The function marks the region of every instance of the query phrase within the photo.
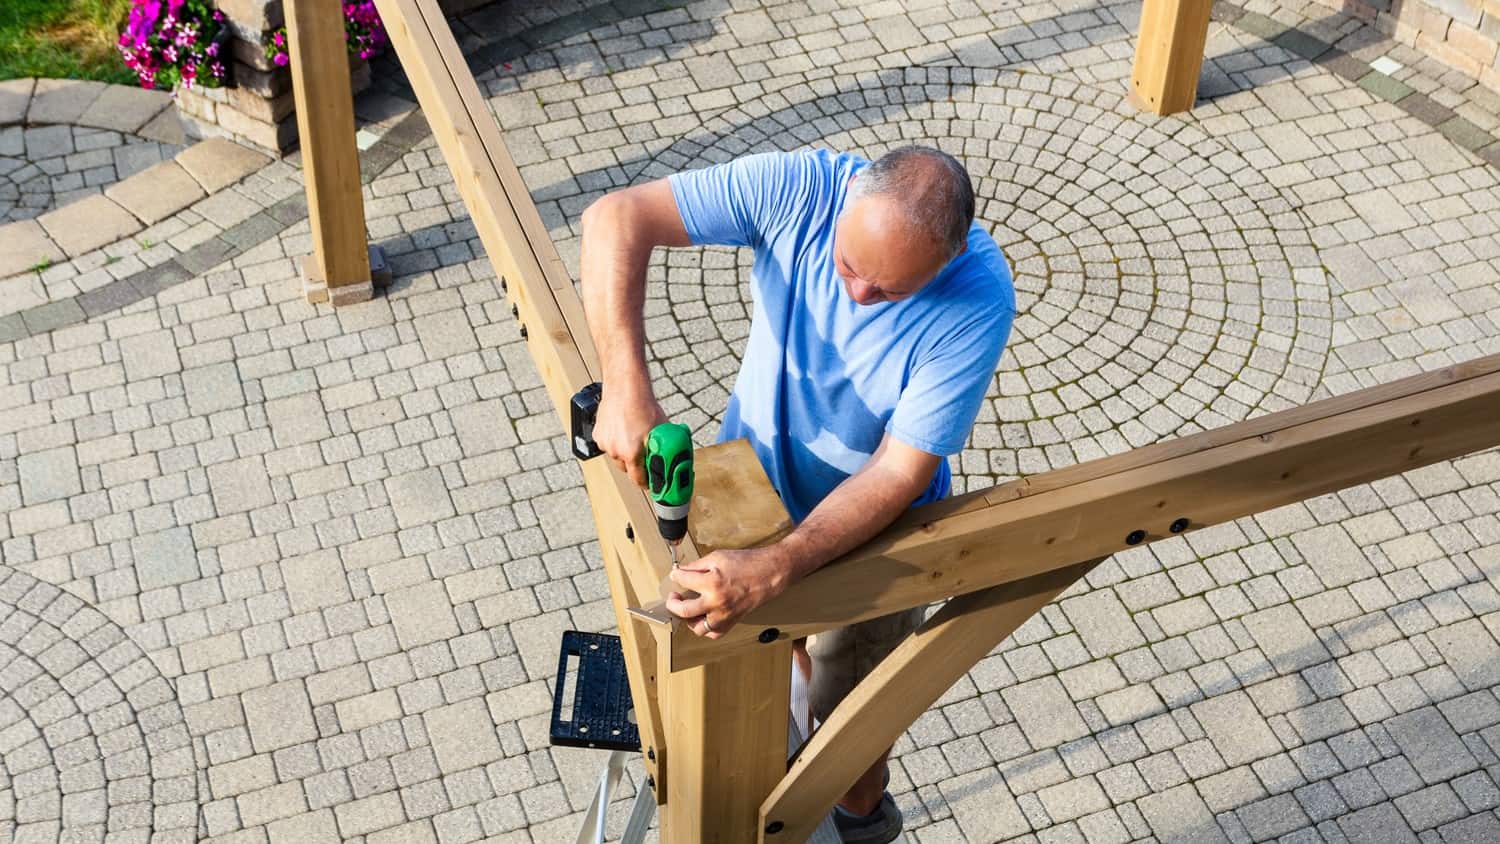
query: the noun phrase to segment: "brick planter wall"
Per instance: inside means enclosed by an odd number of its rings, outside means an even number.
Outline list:
[[[230,52],[233,65],[233,87],[214,89],[177,89],[178,109],[191,133],[200,137],[226,137],[281,155],[291,150],[296,144],[297,130],[290,72],[286,67],[277,67],[263,55],[271,31],[284,25],[282,0],[218,0],[218,6],[227,17],[234,36]],[[351,71],[354,94],[369,85],[369,66],[362,61],[351,59]]]
[[[218,0],[217,6],[226,15],[234,35],[231,50],[234,86],[220,89],[178,89],[177,106],[191,134],[200,137],[227,137],[282,156],[296,146],[297,130],[290,72],[286,67],[277,67],[263,54],[271,32],[284,24],[282,0]],[[352,93],[357,94],[370,85],[369,64],[351,57]],[[440,0],[440,6],[449,15],[470,11],[492,0]]]
[[[1500,91],[1500,65],[1496,64],[1500,46],[1500,0],[1317,0],[1323,5],[1346,11],[1372,23],[1381,32],[1470,76],[1492,90]]]

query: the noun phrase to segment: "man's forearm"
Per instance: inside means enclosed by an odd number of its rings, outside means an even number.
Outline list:
[[[651,390],[644,352],[643,313],[646,271],[653,245],[631,229],[624,218],[628,212],[620,202],[602,201],[585,211],[580,263],[585,315],[604,370],[603,375],[612,390]]]
[[[850,551],[871,538],[893,522],[912,502],[918,494],[909,480],[874,463],[848,478],[824,499],[793,532],[773,546],[780,552],[788,583],[795,582],[830,561]]]

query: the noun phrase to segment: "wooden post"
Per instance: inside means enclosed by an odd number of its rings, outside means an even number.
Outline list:
[[[1130,98],[1138,107],[1162,115],[1188,110],[1193,106],[1203,60],[1211,9],[1211,0],[1144,0],[1137,49],[1129,92]]]
[[[757,841],[762,831],[760,820],[761,804],[785,775],[790,697],[791,642],[785,639],[762,645],[761,649],[692,669],[662,675],[666,743],[671,753],[671,776],[661,821],[662,841],[736,844]]]
[[[288,31],[290,63],[313,248],[303,263],[303,292],[309,302],[330,302],[335,306],[366,301],[373,296],[370,256],[367,247],[350,79],[342,10],[339,0],[286,0],[285,17]]]

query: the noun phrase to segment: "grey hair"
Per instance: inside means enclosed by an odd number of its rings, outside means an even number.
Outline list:
[[[851,189],[848,204],[865,196],[877,195],[897,198],[901,201],[918,230],[947,249],[949,261],[963,251],[975,213],[975,199],[970,178],[964,166],[951,155],[931,147],[911,145],[890,150],[858,174]]]

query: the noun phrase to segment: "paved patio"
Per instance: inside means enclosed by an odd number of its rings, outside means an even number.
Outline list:
[[[127,239],[0,283],[0,660],[0,841],[571,841],[603,760],[599,752],[548,747],[546,732],[560,631],[614,625],[578,470],[434,142],[389,63],[359,102],[370,236],[385,247],[397,279],[381,299],[337,312],[300,301],[293,266],[311,248],[295,161],[273,163]],[[981,214],[1013,262],[1022,312],[969,448],[954,460],[960,488],[977,488],[1500,351],[1499,98],[1323,6],[1218,3],[1200,105],[1178,118],[1141,117],[1124,102],[1139,4],[862,2],[541,4],[504,1],[454,22],[558,246],[575,271],[579,214],[601,191],[760,149],[823,145],[875,153],[907,140],[931,141],[964,156],[977,182]],[[890,781],[913,841],[1500,841],[1500,592],[1500,452],[1490,451],[1118,555],[976,666],[899,743]],[[712,440],[748,327],[743,253],[711,248],[657,256],[647,309],[653,367],[669,413]],[[628,803],[610,812],[618,835]]]

